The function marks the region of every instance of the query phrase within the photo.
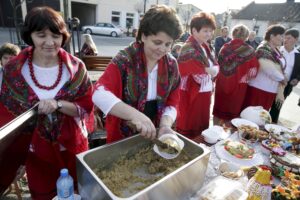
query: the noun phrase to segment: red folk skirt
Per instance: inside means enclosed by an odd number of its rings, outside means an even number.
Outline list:
[[[261,106],[266,110],[270,110],[271,107],[275,99],[277,94],[275,93],[268,92],[251,86],[248,86],[245,102],[243,107],[245,108],[249,106]]]
[[[211,92],[207,92],[199,93],[199,86],[197,91],[186,91],[180,90],[180,100],[178,116],[176,124],[176,131],[191,139],[195,138],[201,134],[203,130],[207,129],[209,126],[210,111],[211,97]]]
[[[72,154],[67,151],[60,151],[60,155],[63,162],[63,167],[61,163],[54,164],[47,162],[41,159],[33,153],[29,151],[28,157],[26,163],[26,171],[28,180],[28,184],[32,199],[37,200],[49,200],[56,196],[56,182],[60,175],[61,168],[67,168],[74,181],[74,188],[76,189],[77,178],[76,177],[76,155]]]

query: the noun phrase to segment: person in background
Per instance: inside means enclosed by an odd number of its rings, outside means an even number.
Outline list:
[[[147,138],[154,138],[157,136],[156,127],[158,128],[158,135],[174,132],[171,127],[176,118],[177,114],[176,108],[179,100],[179,91],[180,77],[176,60],[170,53],[173,42],[180,37],[182,30],[179,18],[174,10],[166,6],[160,5],[151,8],[146,12],[140,23],[138,31],[138,35],[135,42],[128,47],[118,53],[112,60],[96,84],[93,96],[93,102],[107,115],[106,120],[107,142],[109,143],[129,136],[138,133]]]
[[[249,34],[248,28],[244,25],[236,25],[232,31],[232,35],[233,39],[228,43],[224,44],[219,53],[218,62],[220,66],[220,72],[216,80],[215,97],[213,112],[214,118],[214,124],[221,124],[220,121],[228,121],[234,118],[239,117],[244,102],[249,80],[250,80],[256,76],[258,70],[259,64],[255,55],[255,50],[249,45],[245,43],[245,41]]]
[[[200,135],[204,129],[208,128],[209,124],[211,97],[213,89],[213,80],[216,76],[219,70],[216,61],[207,45],[207,41],[211,38],[213,31],[216,27],[216,23],[213,15],[203,12],[201,12],[196,14],[192,17],[190,27],[191,31],[191,35],[181,49],[181,52],[178,58],[179,69],[182,79],[180,87],[180,95],[179,112],[176,124],[178,132],[192,139],[193,139]]]
[[[179,39],[179,41],[184,43],[189,37],[190,35],[191,34],[187,31],[185,31],[181,36]]]
[[[171,52],[172,55],[177,59],[180,52],[181,48],[183,44],[181,43],[177,43],[173,45]]]
[[[255,38],[256,36],[256,32],[255,31],[251,31],[247,40],[246,39],[246,43],[253,47],[255,50],[258,46],[259,44],[260,43],[256,42]]]
[[[60,173],[60,169],[67,167],[76,184],[76,154],[87,150],[88,146],[87,133],[85,123],[93,109],[93,104],[91,100],[92,94],[92,85],[87,75],[86,69],[82,61],[66,52],[62,48],[69,38],[69,34],[66,28],[66,25],[61,15],[50,7],[35,7],[26,15],[24,24],[22,30],[22,38],[29,47],[25,49],[16,57],[4,66],[3,75],[3,79],[0,97],[0,125],[3,126],[38,103],[38,114],[36,124],[32,136],[30,147],[26,161],[26,171],[28,180],[28,184],[32,199],[39,200],[52,199],[56,194],[56,182]],[[6,176],[0,178],[0,187],[11,182],[14,177],[14,164],[9,162],[4,166],[0,166],[0,170],[3,170],[7,172]],[[14,152],[18,150],[19,146],[15,145],[13,149]],[[14,157],[14,161],[22,158]]]
[[[84,42],[82,47],[80,51],[81,55],[84,56],[96,56],[98,53],[97,48],[90,34],[83,34],[83,40]]]
[[[229,32],[229,27],[225,26],[221,28],[221,36],[219,36],[215,38],[215,44],[214,42],[215,48],[215,54],[217,58],[218,55],[220,50],[224,44],[229,42],[230,40],[231,42],[231,38],[229,36],[228,38]]]
[[[286,61],[280,52],[278,48],[282,45],[283,37],[285,30],[283,26],[279,25],[272,25],[268,27],[264,37],[264,41],[259,45],[256,52],[256,56],[259,62],[259,71],[256,77],[249,82],[249,86],[247,90],[246,98],[245,103],[243,107],[245,108],[249,106],[262,106],[266,110],[270,109],[275,99],[280,100],[280,101],[284,99],[283,95],[283,91],[286,84],[287,80],[284,74],[284,70],[286,65]]]
[[[289,29],[285,32],[284,37],[284,41],[283,46],[280,47],[280,51],[284,57],[286,61],[286,67],[284,70],[284,72],[287,77],[288,82],[285,88],[284,89],[284,99],[285,99],[289,96],[292,91],[294,86],[295,86],[299,83],[300,77],[300,52],[296,49],[296,45],[298,41],[299,37],[299,32],[298,30],[293,28],[294,29]],[[274,123],[277,123],[278,121],[279,116],[282,103],[280,102],[281,105],[275,105],[279,103],[278,102],[274,102],[270,111],[271,116]]]
[[[0,62],[1,66],[2,66],[6,65],[9,61],[10,60],[14,57],[18,55],[20,51],[20,48],[16,45],[9,43],[4,43],[0,48]]]
[[[3,68],[2,67],[6,65],[10,60],[19,54],[20,50],[20,48],[16,45],[9,43],[4,43],[0,48],[0,89],[2,84],[3,70],[2,72]]]

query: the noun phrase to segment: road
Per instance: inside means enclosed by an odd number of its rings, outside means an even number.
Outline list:
[[[300,108],[298,105],[297,107],[299,97],[300,95],[300,84],[297,85],[299,86],[294,87],[294,89],[290,96],[287,98],[282,108],[279,120],[279,123],[281,123],[289,127],[292,127],[296,125],[296,124],[300,124]],[[92,37],[96,45],[99,52],[99,55],[106,56],[115,56],[119,50],[120,50],[127,46],[136,39],[132,38],[134,37],[128,37],[124,36],[116,38],[108,37],[106,36],[92,35]],[[3,44],[5,42],[10,42],[9,30],[5,29],[1,29],[0,27],[0,44]]]
[[[98,51],[98,54],[102,56],[115,56],[118,52],[120,50],[128,46],[131,42],[135,41],[135,38],[131,37],[124,36],[115,38],[106,36],[94,35],[92,35],[92,38],[97,47]],[[76,37],[75,40],[76,42]]]

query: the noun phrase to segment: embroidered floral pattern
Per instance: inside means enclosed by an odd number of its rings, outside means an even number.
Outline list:
[[[133,42],[130,46],[123,50],[119,52],[117,56],[111,61],[118,65],[122,79],[123,88],[123,101],[128,104],[136,108],[140,111],[143,112],[147,101],[148,75],[145,56],[144,55],[143,44],[137,42]],[[156,126],[160,120],[160,118],[166,105],[165,104],[168,97],[172,91],[179,87],[180,79],[177,62],[171,55],[168,54],[162,58],[158,62],[157,92],[157,104],[158,114],[155,122]],[[130,130],[123,121],[121,125],[122,132],[128,135],[131,135]]]
[[[255,51],[251,46],[247,44],[243,41],[239,39],[235,39],[225,44],[224,45],[221,50],[218,57],[218,62],[220,66],[220,70],[223,75],[224,73],[224,76],[230,76],[236,73],[236,70],[238,66],[252,59],[255,55]]]
[[[17,116],[26,111],[39,101],[38,97],[27,83],[21,73],[21,69],[28,58],[29,52],[32,51],[32,47],[28,47],[21,52],[9,65],[5,66],[3,76],[3,80],[0,98],[5,107],[14,115]],[[80,101],[86,94],[91,86],[91,83],[87,76],[87,72],[82,62],[79,60],[72,57],[65,51],[62,48],[59,52],[63,63],[67,68],[70,73],[71,77],[69,81],[67,81],[57,94],[55,98],[56,99],[64,100],[72,102]],[[59,112],[55,112],[51,114],[52,116],[52,123],[47,115],[39,115],[37,123],[37,130],[41,137],[52,142],[57,140],[57,138],[60,134],[60,129],[65,115]]]

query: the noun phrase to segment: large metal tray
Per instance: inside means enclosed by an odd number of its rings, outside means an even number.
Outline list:
[[[37,111],[38,105],[37,104],[27,111],[8,123],[2,127],[0,127],[0,200],[2,195],[6,189],[9,185],[9,181],[13,181],[16,172],[20,166],[24,164],[27,154],[31,140],[33,130],[35,126],[36,121]],[[4,176],[8,177],[12,180],[7,180],[3,179]],[[6,170],[9,166],[10,170]]]
[[[95,173],[94,170],[100,163],[112,163],[120,158],[121,154],[125,152],[134,152],[144,146],[149,145],[150,141],[138,135],[137,135],[112,144],[102,146],[77,155],[77,166],[78,186],[79,192],[83,199],[89,200],[120,199],[137,199],[150,200],[165,199],[180,200],[187,199],[197,192],[201,187],[203,183],[208,163],[210,152],[208,149],[180,135],[178,135],[185,143],[184,151],[190,154],[197,154],[196,158],[187,163],[164,177],[158,181],[137,193],[127,198],[122,198],[113,194]]]

